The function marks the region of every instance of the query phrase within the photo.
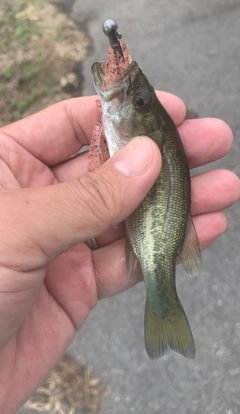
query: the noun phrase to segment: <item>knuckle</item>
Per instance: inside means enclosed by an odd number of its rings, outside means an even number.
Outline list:
[[[82,177],[77,183],[78,190],[81,201],[92,217],[94,216],[98,221],[109,221],[111,225],[115,215],[118,211],[117,194],[115,186],[112,181],[106,175],[104,176],[92,172],[86,176]]]

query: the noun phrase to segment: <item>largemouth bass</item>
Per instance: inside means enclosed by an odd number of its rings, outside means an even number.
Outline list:
[[[93,80],[102,104],[102,126],[108,145],[110,156],[123,147],[135,136],[146,135],[152,139],[158,146],[162,155],[162,168],[157,180],[143,201],[126,221],[127,240],[126,245],[126,259],[129,277],[134,271],[139,261],[145,282],[147,296],[145,312],[145,345],[149,357],[153,359],[164,355],[168,347],[188,358],[195,358],[195,347],[193,337],[184,311],[176,291],[175,281],[176,261],[179,256],[186,271],[190,274],[197,274],[200,268],[201,260],[198,239],[190,213],[191,193],[190,174],[182,143],[176,127],[173,121],[158,99],[153,88],[136,62],[132,60],[122,72],[106,82],[106,67],[99,63],[94,63],[92,67]]]

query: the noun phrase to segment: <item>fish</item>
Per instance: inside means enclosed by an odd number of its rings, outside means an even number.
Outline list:
[[[95,87],[101,102],[102,133],[105,136],[110,156],[130,142],[133,137],[144,135],[149,137],[157,144],[162,156],[162,166],[161,171],[156,181],[144,199],[136,209],[126,220],[126,262],[129,279],[134,274],[137,264],[140,264],[146,288],[146,300],[144,324],[145,328],[145,345],[147,353],[152,360],[163,356],[169,348],[192,360],[195,356],[195,346],[193,336],[185,313],[177,293],[175,280],[176,274],[176,262],[179,258],[187,274],[195,275],[199,273],[201,266],[201,256],[198,238],[191,215],[191,185],[189,168],[180,136],[176,127],[170,116],[159,100],[153,87],[137,63],[130,58],[124,68],[109,78],[108,67],[96,61],[92,66],[92,74]],[[119,41],[120,46],[123,47],[123,42]],[[117,57],[124,61],[124,57]]]

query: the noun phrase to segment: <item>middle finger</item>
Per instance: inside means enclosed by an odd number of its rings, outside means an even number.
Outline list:
[[[192,186],[191,199],[192,207],[191,209],[192,215],[196,215],[219,211],[228,207],[235,203],[240,198],[240,180],[233,172],[226,170],[214,170],[191,177],[191,188]]]

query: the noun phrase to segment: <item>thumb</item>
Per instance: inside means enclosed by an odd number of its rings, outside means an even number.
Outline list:
[[[156,180],[161,166],[161,155],[156,145],[150,138],[144,137],[133,138],[126,147],[119,151],[98,169],[85,175],[78,180],[35,189],[25,189],[5,192],[0,210],[8,216],[13,231],[9,232],[6,228],[4,237],[6,248],[2,253],[5,258],[10,245],[18,251],[20,245],[22,254],[26,249],[26,259],[31,255],[31,264],[35,260],[35,266],[42,266],[74,245],[87,240],[100,234],[113,225],[119,223],[132,213],[146,195]],[[12,255],[11,259],[17,260],[16,255]],[[13,265],[21,267],[21,262]],[[11,203],[8,199],[12,196]]]

